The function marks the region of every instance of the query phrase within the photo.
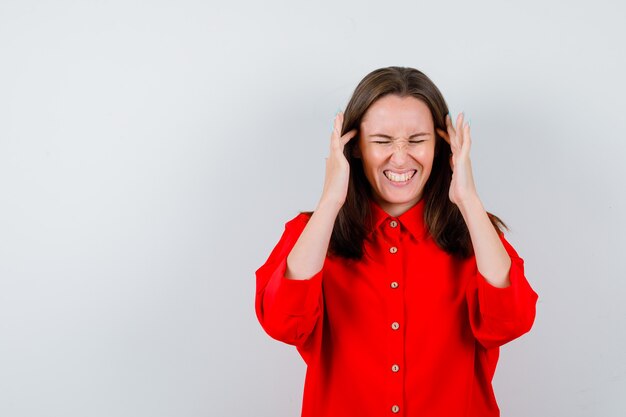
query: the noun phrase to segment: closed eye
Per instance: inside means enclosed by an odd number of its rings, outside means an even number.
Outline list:
[[[427,141],[425,140],[410,140],[409,143],[416,144],[417,144]],[[382,144],[389,144],[393,142],[389,141],[373,141],[373,143]]]

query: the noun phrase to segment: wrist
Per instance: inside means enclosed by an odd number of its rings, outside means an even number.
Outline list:
[[[464,217],[468,212],[476,210],[484,210],[483,204],[477,194],[473,194],[460,201],[457,205]]]
[[[318,203],[316,208],[315,211],[321,210],[322,211],[335,213],[335,216],[339,212],[344,203],[343,202],[339,202],[325,198],[321,198]]]

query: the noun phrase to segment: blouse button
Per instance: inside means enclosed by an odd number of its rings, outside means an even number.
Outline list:
[[[398,288],[399,284],[397,283],[399,282],[393,281],[390,285],[392,289]]]
[[[395,228],[397,225],[398,224],[397,221],[393,220],[390,222],[390,226]]]
[[[391,368],[393,372],[398,372],[399,370],[399,366],[397,364],[393,364]]]
[[[391,324],[391,328],[394,330],[400,329],[399,328],[400,326],[398,322],[394,322]]]
[[[394,246],[392,247],[388,250],[392,253],[396,253],[398,249],[396,249],[398,248]]]
[[[399,411],[399,407],[398,405],[394,405],[391,407],[391,411],[394,413],[398,413]]]

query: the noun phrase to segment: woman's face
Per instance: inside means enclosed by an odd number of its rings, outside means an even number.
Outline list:
[[[396,95],[386,95],[374,102],[367,110],[360,125],[358,145],[355,156],[362,158],[365,174],[372,188],[374,198],[387,213],[393,216],[398,216],[408,210],[421,199],[424,187],[430,175],[434,156],[435,144],[434,124],[430,110],[424,102],[413,97],[400,97]]]

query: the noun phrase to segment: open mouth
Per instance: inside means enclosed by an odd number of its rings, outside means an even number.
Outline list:
[[[384,173],[384,175],[392,182],[402,184],[400,183],[405,183],[412,179],[412,178],[418,170],[413,170],[402,173],[395,173],[391,171],[387,170],[386,170],[382,172]]]

